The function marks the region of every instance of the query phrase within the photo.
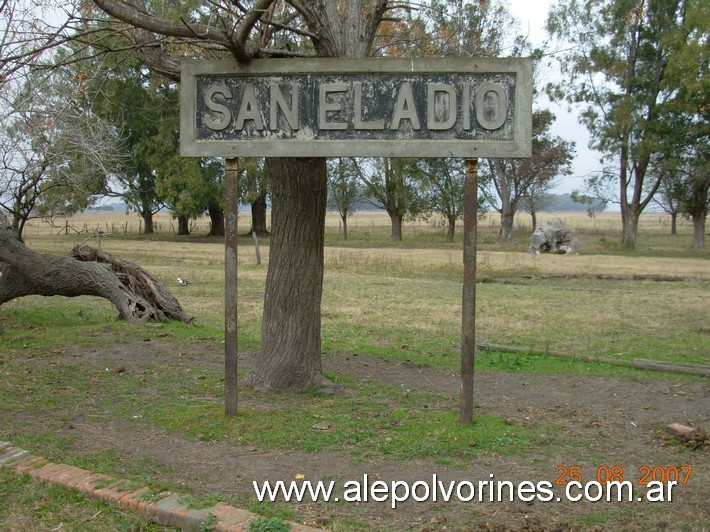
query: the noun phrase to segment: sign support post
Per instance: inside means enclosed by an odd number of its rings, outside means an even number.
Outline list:
[[[181,73],[181,155],[186,156],[225,157],[225,415],[237,415],[237,261],[238,157],[431,157],[466,158],[466,178],[464,190],[464,216],[460,422],[472,423],[475,349],[477,186],[478,158],[524,158],[532,155],[532,60],[528,58],[366,58],[293,59],[258,59],[245,64],[228,61],[183,61]]]
[[[238,319],[237,304],[237,264],[238,252],[237,248],[238,208],[239,197],[238,190],[238,158],[225,158],[225,291],[224,295],[225,311],[225,413],[227,417],[235,417],[237,413],[237,371],[238,361],[237,328]]]
[[[477,223],[478,208],[477,185],[478,158],[466,158],[466,175],[464,189],[463,263],[462,316],[461,362],[460,414],[459,419],[461,423],[471,424],[473,420],[473,389],[475,346],[476,279]]]

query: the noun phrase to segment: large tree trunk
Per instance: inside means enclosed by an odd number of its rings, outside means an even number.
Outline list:
[[[189,218],[183,215],[177,216],[178,224],[178,228],[177,235],[184,236],[189,235]]]
[[[514,210],[508,209],[503,209],[501,212],[501,226],[497,240],[500,243],[508,243],[512,242],[513,238]]]
[[[671,235],[677,235],[677,226],[678,210],[674,209],[673,209],[670,214],[671,214]]]
[[[269,264],[265,290],[262,330],[262,351],[255,367],[243,380],[243,384],[260,389],[287,390],[305,390],[312,387],[332,386],[322,375],[320,329],[324,233],[327,193],[327,174],[325,158],[299,158],[295,159],[273,159],[269,160],[272,191],[272,220]],[[369,55],[377,28],[385,12],[381,3],[353,0],[343,3],[321,0],[299,2],[299,9],[311,32],[319,36],[312,40],[318,54],[323,57],[364,57]]]
[[[456,221],[456,217],[449,217],[448,222],[446,242],[449,243],[453,243],[455,234]]]
[[[143,322],[149,320],[165,321],[176,320],[187,322],[192,320],[183,311],[179,303],[164,286],[139,267],[88,246],[76,246],[72,252],[72,256],[58,256],[38,253],[29,249],[18,240],[16,233],[0,226],[0,304],[21,297],[32,295],[73,297],[87,295],[105,298],[115,305],[119,312],[119,318],[132,322]]]
[[[348,217],[346,213],[345,215],[341,215],[342,224],[343,230],[343,238],[344,240],[348,240],[348,228],[347,221]]]
[[[488,161],[494,176],[496,190],[501,201],[501,206],[499,210],[501,218],[501,225],[497,241],[499,243],[508,243],[512,242],[513,236],[513,225],[515,209],[513,197],[513,184],[507,172],[506,165],[499,159],[492,159]]]
[[[265,191],[253,202],[251,204],[251,223],[252,225],[250,234],[254,232],[259,236],[268,236],[269,234],[266,223],[267,215],[267,200],[266,202],[267,195]]]
[[[622,248],[632,249],[636,249],[639,215],[639,211],[632,205],[628,204],[624,205],[623,202],[621,206],[622,226],[622,235],[620,244]]]
[[[293,390],[302,391],[331,384],[322,377],[321,365],[320,314],[322,292],[324,231],[327,194],[327,174],[325,158],[278,158],[270,160],[272,191],[272,228],[269,263],[267,275],[262,328],[262,352],[255,366],[242,381],[243,386],[264,390]]]
[[[210,229],[208,236],[225,236],[224,215],[224,209],[214,203],[208,204],[208,213],[211,222]]]
[[[698,209],[697,212],[692,213],[693,228],[694,232],[693,245],[693,249],[705,249],[705,232],[707,211]]]
[[[143,234],[154,234],[155,230],[153,218],[153,214],[152,210],[148,208],[149,209],[145,209],[141,212],[141,216],[143,219],[144,223]]]
[[[402,228],[403,216],[399,212],[393,211],[388,211],[391,221],[391,241],[402,241]]]

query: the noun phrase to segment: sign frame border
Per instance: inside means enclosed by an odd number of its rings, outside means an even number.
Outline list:
[[[181,66],[180,101],[180,154],[185,157],[403,157],[465,157],[520,158],[530,157],[532,150],[532,58],[364,58],[315,58],[311,59],[258,59],[245,63],[227,60],[183,60]],[[439,74],[513,73],[516,77],[514,100],[516,104],[513,119],[515,135],[513,140],[462,140],[458,139],[366,140],[286,140],[282,139],[249,141],[204,141],[196,139],[197,77],[202,75],[255,76],[294,74],[364,74],[368,73]]]

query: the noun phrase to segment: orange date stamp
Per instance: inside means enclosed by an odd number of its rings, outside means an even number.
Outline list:
[[[659,465],[653,466],[643,465],[634,472],[632,481],[642,486],[648,486],[650,482],[657,482],[666,483],[673,482],[677,485],[685,485],[689,481],[694,467],[689,465],[681,466],[663,466]],[[628,473],[621,465],[600,465],[592,474],[595,481],[601,484],[612,482],[623,482],[629,480]],[[555,472],[559,475],[555,481],[555,485],[566,485],[570,482],[577,482],[581,484],[585,481],[581,465],[560,465],[555,468]]]

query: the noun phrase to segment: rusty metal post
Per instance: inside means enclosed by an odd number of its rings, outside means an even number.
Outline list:
[[[238,357],[237,334],[238,315],[237,310],[237,263],[238,253],[237,249],[238,188],[238,158],[226,158],[225,163],[225,206],[224,210],[225,220],[225,291],[224,295],[225,317],[225,415],[231,417],[237,416],[237,375]]]
[[[464,188],[463,263],[462,316],[461,363],[460,422],[470,424],[473,420],[473,389],[475,346],[476,278],[477,224],[477,209],[478,205],[477,186],[478,158],[466,158],[466,176]]]

